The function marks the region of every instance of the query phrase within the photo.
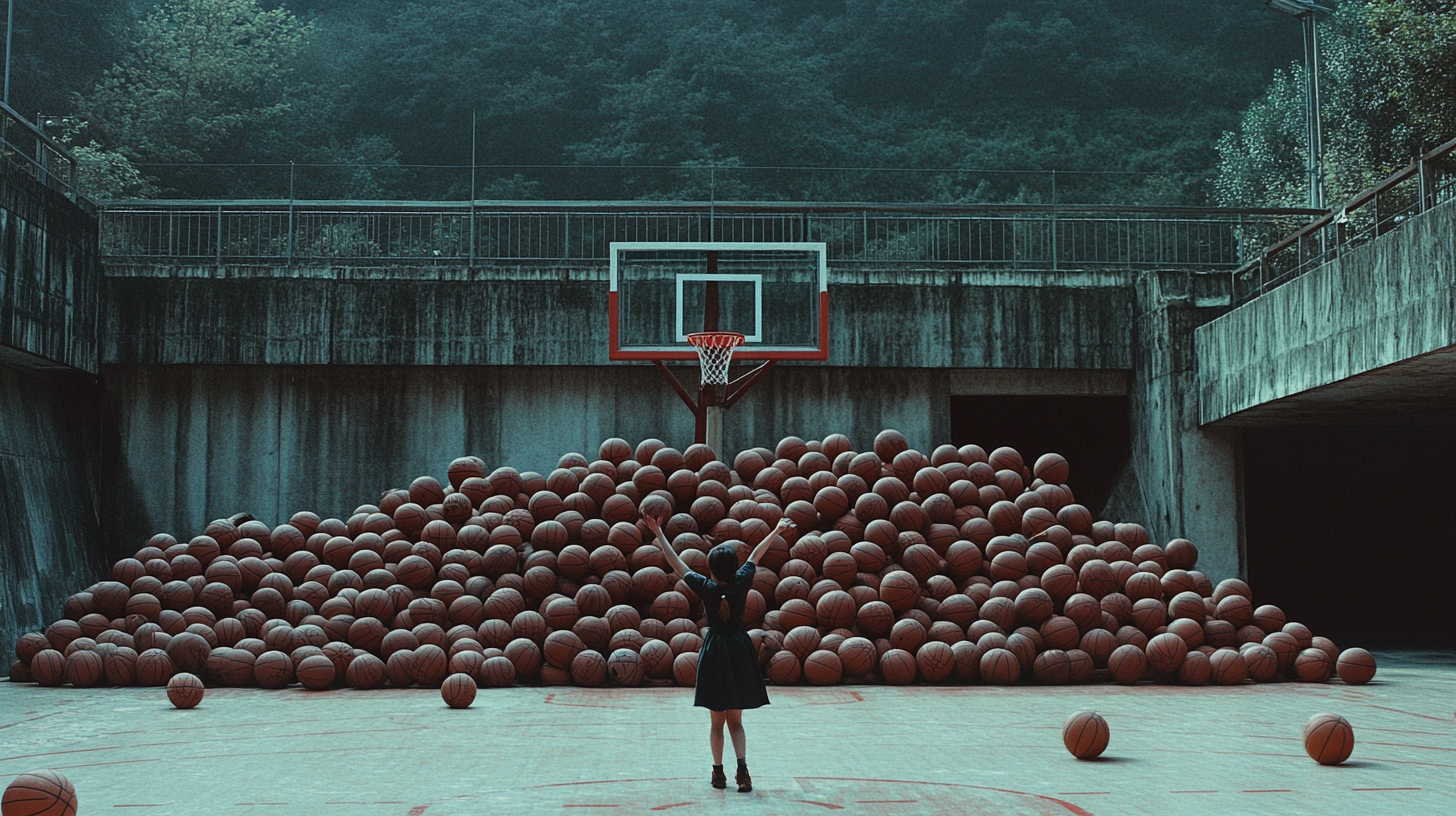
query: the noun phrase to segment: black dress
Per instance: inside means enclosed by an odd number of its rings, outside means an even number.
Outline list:
[[[683,581],[702,599],[709,629],[701,648],[697,670],[695,705],[715,711],[757,708],[769,704],[757,654],[743,624],[745,602],[755,574],[756,565],[749,560],[738,571],[730,588],[695,572],[688,572]],[[720,600],[728,600],[729,616],[726,621],[719,618]]]

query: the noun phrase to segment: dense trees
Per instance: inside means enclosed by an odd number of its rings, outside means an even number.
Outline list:
[[[1207,199],[1219,135],[1240,125],[1241,112],[1263,93],[1270,76],[1299,56],[1299,26],[1249,0],[820,0],[697,3],[680,0],[178,0],[47,0],[68,11],[69,29],[38,28],[16,48],[55,81],[26,84],[21,96],[46,98],[47,112],[83,114],[86,124],[72,142],[88,146],[97,187],[131,195],[148,191],[124,172],[135,167],[160,195],[286,197],[291,173],[298,197],[468,197],[472,114],[477,119],[480,197],[675,197],[1050,201],[1054,168],[1058,201],[1199,203]],[[954,172],[905,172],[866,168],[940,169]],[[1395,15],[1392,30],[1418,24]],[[87,52],[73,62],[72,40]],[[760,167],[839,168],[766,171]]]

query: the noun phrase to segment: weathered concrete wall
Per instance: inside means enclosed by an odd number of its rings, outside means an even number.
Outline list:
[[[158,530],[193,535],[209,520],[244,510],[273,523],[302,508],[344,517],[356,507],[427,472],[441,478],[450,459],[470,453],[489,463],[548,473],[566,451],[594,454],[602,439],[618,435],[634,443],[653,436],[681,449],[692,443],[693,418],[654,369],[637,366],[587,367],[384,367],[106,366],[108,444],[106,521],[109,534],[129,548]],[[776,441],[789,433],[815,439],[840,431],[867,449],[878,430],[894,426],[926,452],[949,439],[949,397],[974,381],[974,372],[780,365],[730,411],[725,424],[725,445],[732,451]],[[1091,376],[1058,385],[1058,372],[1022,372],[1029,389],[1070,393]],[[696,371],[681,369],[678,377],[696,383]]]
[[[70,367],[93,373],[97,370],[97,321],[101,283],[97,220],[56,191],[0,161],[0,355],[25,365]]]
[[[108,266],[103,360],[109,364],[415,365],[606,365],[608,343],[606,265],[389,267],[236,267]],[[831,270],[831,366],[956,368],[1129,369],[1133,280],[1131,273],[1045,273],[890,267]]]
[[[1399,229],[1358,248],[1199,328],[1195,333],[1201,423],[1238,418],[1241,412],[1348,380],[1425,356],[1448,355],[1456,343],[1456,288],[1456,202],[1452,200],[1410,220]],[[1408,392],[1429,392],[1433,377],[1417,376],[1374,385],[1386,401],[1405,398]],[[1437,385],[1456,371],[1448,362],[1435,367]]]
[[[1112,505],[1129,517],[1144,517],[1154,539],[1161,542],[1177,537],[1190,538],[1200,549],[1199,567],[1216,581],[1228,577],[1245,577],[1242,506],[1241,441],[1238,430],[1198,427],[1197,376],[1192,340],[1195,329],[1224,311],[1188,286],[1186,277],[1151,272],[1140,279],[1131,405],[1133,447],[1132,470],[1125,478],[1136,482],[1122,487]]]
[[[13,660],[13,645],[19,635],[55,620],[67,595],[103,577],[110,561],[108,548],[102,545],[98,527],[99,451],[101,422],[99,389],[91,376],[59,371],[38,371],[0,364],[0,577],[0,655],[6,655],[0,672]]]

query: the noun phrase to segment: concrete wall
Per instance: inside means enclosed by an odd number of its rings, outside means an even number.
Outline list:
[[[606,365],[608,342],[606,265],[389,267],[234,267],[108,266],[103,360],[115,364],[397,365]],[[1133,274],[1129,273],[1049,273],[920,268],[900,265],[831,269],[831,366],[960,368],[1129,369]]]
[[[618,435],[633,443],[654,436],[682,450],[693,442],[693,418],[654,368],[646,367],[391,367],[107,366],[107,413],[115,424],[109,431],[107,524],[114,537],[132,546],[156,531],[193,535],[210,519],[245,511],[275,524],[301,508],[339,517],[424,473],[442,478],[450,460],[471,453],[489,463],[548,473],[564,453],[575,451],[594,456],[602,439]],[[780,365],[727,414],[724,441],[731,452],[793,434],[814,439],[841,431],[866,450],[879,429],[895,427],[926,452],[949,439],[949,397],[965,385],[969,372]],[[696,370],[680,369],[678,377],[695,384]]]
[[[1449,355],[1456,342],[1456,307],[1452,307],[1456,283],[1456,201],[1450,201],[1410,220],[1395,231],[1358,248],[1199,328],[1195,333],[1201,422],[1206,424],[1228,419],[1276,401],[1310,392],[1425,355]],[[1413,377],[1408,390],[1429,392],[1431,385],[1448,387],[1456,367],[1444,359],[1424,376]],[[1388,402],[1405,390],[1392,381],[1376,398]]]
[[[70,367],[93,373],[97,371],[97,321],[101,285],[97,220],[56,191],[0,161],[0,356],[25,365]]]
[[[112,550],[103,544],[99,531],[99,460],[101,421],[99,389],[91,376],[58,371],[36,371],[0,364],[0,577],[0,655],[5,655],[0,671],[9,666],[17,636],[55,620],[67,595],[105,576]]]
[[[1245,575],[1242,499],[1241,438],[1238,429],[1199,428],[1196,384],[1197,373],[1192,340],[1197,327],[1221,314],[1223,307],[1208,305],[1211,299],[1191,287],[1184,276],[1152,273],[1139,280],[1131,411],[1133,448],[1132,467],[1108,508],[1112,512],[1145,519],[1154,540],[1163,542],[1176,537],[1189,538],[1200,548],[1199,568],[1216,580]]]
[[[33,178],[0,161],[0,577],[0,655],[12,655],[17,635],[55,619],[67,594],[96,580],[108,560],[98,532],[100,393],[94,378],[98,361],[96,324],[101,280],[95,218]],[[0,665],[0,672],[10,665],[8,656]]]

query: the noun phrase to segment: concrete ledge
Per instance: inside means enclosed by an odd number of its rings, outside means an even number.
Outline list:
[[[1196,329],[1195,335],[1201,424],[1242,419],[1241,414],[1264,405],[1263,417],[1269,419],[1280,412],[1272,403],[1452,347],[1456,342],[1452,289],[1456,284],[1456,201],[1451,201],[1413,219],[1400,228]],[[1411,388],[1419,389],[1424,378],[1392,378],[1383,390],[1393,399]]]

